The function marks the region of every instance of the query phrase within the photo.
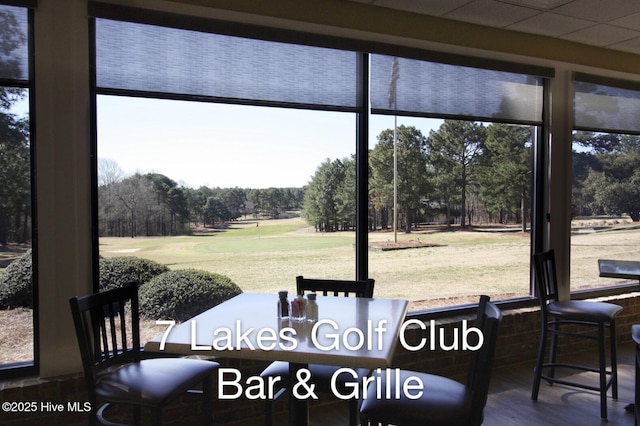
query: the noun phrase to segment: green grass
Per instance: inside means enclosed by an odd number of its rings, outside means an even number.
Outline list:
[[[238,222],[222,231],[190,236],[141,238],[104,238],[100,240],[101,256],[132,255],[151,259],[167,265],[172,269],[191,268],[202,269],[227,275],[246,292],[276,293],[280,289],[294,291],[296,275],[349,279],[355,277],[355,234],[351,232],[317,233],[300,218],[255,222]],[[425,231],[408,234],[398,233],[398,241],[417,240],[440,245],[435,247],[393,251],[369,250],[369,276],[376,280],[375,294],[380,297],[398,297],[416,301],[413,306],[439,306],[471,301],[481,293],[489,294],[496,298],[506,298],[529,295],[529,235],[518,232],[477,232],[471,231],[437,232]],[[572,252],[572,282],[593,286],[613,285],[614,281],[597,278],[597,258],[609,257],[627,258],[637,253],[640,246],[640,231],[634,229],[575,236]],[[369,241],[393,241],[394,235],[390,232],[369,233]]]

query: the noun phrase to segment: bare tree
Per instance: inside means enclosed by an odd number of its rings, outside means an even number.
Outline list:
[[[107,158],[98,158],[98,186],[108,186],[111,184],[120,182],[122,179],[124,174],[117,162],[111,159]]]

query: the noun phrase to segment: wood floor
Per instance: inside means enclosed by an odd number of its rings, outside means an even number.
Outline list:
[[[632,402],[634,397],[635,375],[634,355],[635,347],[631,345],[618,345],[619,400],[608,399],[608,423],[600,420],[599,397],[596,392],[556,385],[541,384],[538,401],[534,402],[530,398],[532,379],[532,365],[524,365],[516,367],[494,369],[489,397],[485,411],[485,420],[483,424],[487,426],[572,426],[576,425],[585,426],[598,425],[619,426],[634,426],[634,415],[625,411],[625,406]],[[310,422],[312,426],[327,426],[348,425],[347,402],[325,404],[310,409]],[[287,425],[286,414],[275,418],[275,426]],[[580,358],[584,358],[586,362],[591,362],[594,358],[593,354],[579,354]],[[257,425],[264,424],[264,418],[260,417],[249,423]]]

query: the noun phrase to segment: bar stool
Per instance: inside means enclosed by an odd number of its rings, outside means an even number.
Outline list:
[[[616,341],[615,319],[623,308],[612,303],[584,301],[559,301],[554,250],[533,255],[536,288],[541,310],[541,334],[536,365],[534,371],[534,379],[531,400],[537,400],[541,378],[550,384],[557,383],[589,390],[599,391],[601,418],[607,420],[607,404],[606,399],[608,388],[612,388],[612,397],[616,400],[618,396],[617,381]],[[598,368],[556,361],[558,335],[597,340],[599,360]],[[579,371],[594,372],[599,374],[599,382],[597,386],[580,383],[567,379],[557,378],[554,373],[557,366]],[[587,334],[561,330],[561,326],[573,325],[595,327],[595,333]],[[607,371],[606,358],[606,344],[605,331],[609,328],[611,369]],[[549,362],[545,363],[546,342],[548,334],[551,334],[551,342]],[[548,369],[548,374],[544,374],[544,369]]]

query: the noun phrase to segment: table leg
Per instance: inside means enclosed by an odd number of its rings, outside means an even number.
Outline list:
[[[297,383],[297,373],[300,369],[307,368],[308,364],[300,364],[289,362],[289,369],[290,387],[289,392],[289,426],[304,426],[309,424],[308,406],[307,399],[299,399],[295,398],[293,390],[294,385]]]

